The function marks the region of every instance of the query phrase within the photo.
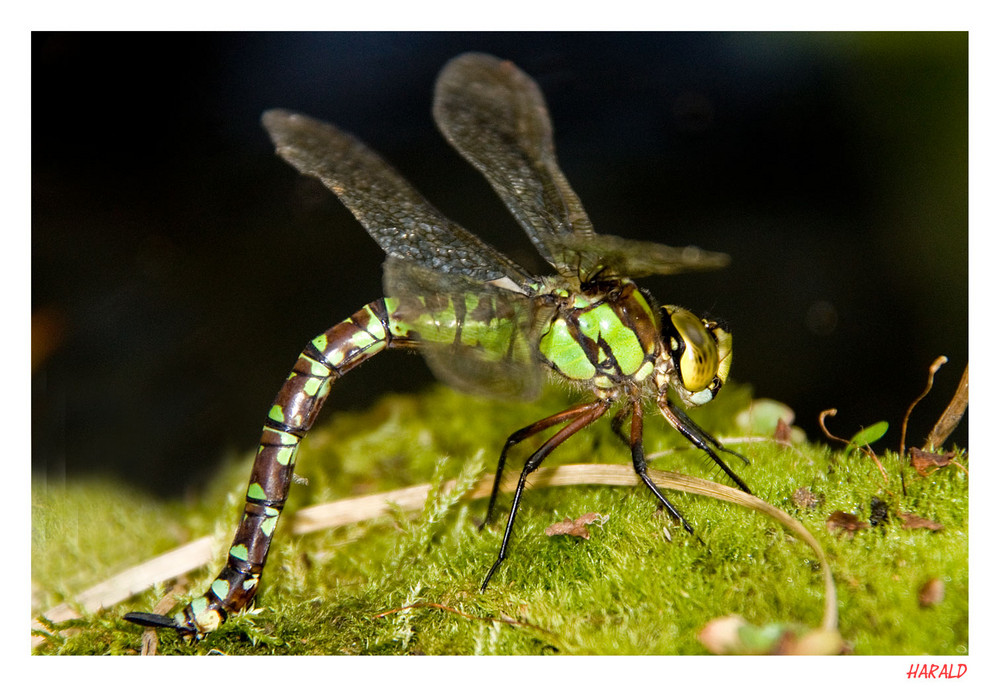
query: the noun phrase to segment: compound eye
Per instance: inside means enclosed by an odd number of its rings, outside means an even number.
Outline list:
[[[679,309],[669,313],[670,322],[680,341],[670,341],[677,371],[684,388],[692,392],[698,392],[706,389],[713,383],[719,370],[719,352],[716,340],[708,330],[705,323],[688,311]]]

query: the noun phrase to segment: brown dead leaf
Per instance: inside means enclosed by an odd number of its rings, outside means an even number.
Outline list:
[[[927,607],[939,604],[943,601],[945,591],[944,582],[939,578],[932,578],[923,585],[920,590],[918,599],[921,607]]]
[[[899,516],[902,521],[902,527],[905,529],[910,529],[925,528],[934,531],[943,529],[943,525],[934,521],[922,517],[912,513],[904,512],[900,512]]]
[[[846,532],[849,537],[853,537],[856,532],[871,527],[868,522],[860,520],[857,515],[840,511],[834,511],[828,518],[826,522],[828,531],[840,534]]]
[[[545,535],[550,536],[563,535],[580,537],[589,540],[590,536],[589,532],[586,526],[601,518],[600,514],[591,512],[580,516],[574,520],[566,518],[561,522],[554,523],[545,529]]]
[[[778,418],[773,436],[776,441],[780,443],[789,443],[791,440],[791,428],[789,424],[785,422],[783,418]]]
[[[954,451],[947,452],[942,454],[935,453],[914,447],[909,448],[910,458],[910,463],[917,471],[920,475],[925,477],[931,474],[941,467],[945,467],[950,464],[955,455]]]

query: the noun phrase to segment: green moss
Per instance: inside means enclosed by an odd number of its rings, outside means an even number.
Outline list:
[[[169,632],[160,632],[160,653],[297,654],[705,654],[696,634],[711,619],[737,613],[752,623],[797,622],[818,627],[822,613],[822,583],[812,552],[765,516],[709,499],[670,492],[669,497],[695,526],[704,546],[672,522],[644,489],[588,486],[529,490],[519,513],[509,556],[484,594],[477,589],[499,546],[503,524],[477,531],[486,503],[438,496],[417,517],[399,513],[376,521],[298,537],[289,534],[287,518],[279,526],[255,612],[239,615],[196,646],[185,645]],[[907,493],[901,491],[897,455],[879,456],[891,477],[887,485],[869,457],[807,444],[789,448],[758,441],[739,448],[753,463],[736,467],[760,497],[800,518],[820,541],[830,561],[838,587],[841,633],[857,654],[966,654],[968,643],[968,477],[950,467],[923,479],[907,466]],[[296,471],[309,482],[293,486],[288,512],[313,503],[455,477],[492,471],[498,451],[509,432],[567,406],[567,395],[552,389],[536,404],[503,404],[436,388],[421,395],[389,395],[365,413],[341,413],[315,429],[301,450]],[[58,489],[34,483],[32,553],[33,611],[47,608],[127,567],[200,535],[216,534],[220,542],[216,560],[187,579],[187,598],[201,593],[218,571],[237,519],[249,471],[248,457],[225,469],[195,504],[151,503],[117,485],[91,481]],[[135,653],[140,647],[140,630],[119,618],[129,610],[151,610],[164,591],[157,588],[117,607],[51,628],[78,630],[51,638],[36,653],[55,654]],[[651,414],[645,425],[652,467],[717,479],[710,462],[696,450],[664,451],[685,446],[682,438]],[[627,452],[604,420],[568,442],[545,463],[629,462]],[[731,419],[749,403],[749,391],[733,387],[694,417],[709,431],[732,436]],[[837,509],[869,519],[873,496],[889,504],[889,522],[850,535],[827,532],[826,519]],[[590,525],[590,540],[543,534],[548,524],[593,511],[608,517],[602,525]],[[935,576],[945,582],[944,601],[924,609],[918,602],[920,588]],[[945,525],[941,531],[903,528],[897,512],[912,512]],[[823,501],[813,509],[796,507],[791,494],[805,486]],[[519,470],[528,447],[512,454],[511,470]]]

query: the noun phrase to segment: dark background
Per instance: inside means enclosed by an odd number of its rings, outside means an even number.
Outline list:
[[[342,125],[383,154],[441,210],[533,270],[545,269],[487,184],[446,145],[430,119],[432,86],[438,70],[452,56],[470,49],[511,59],[538,81],[550,104],[560,162],[600,232],[729,252],[734,261],[726,271],[642,280],[659,299],[727,320],[736,336],[733,378],[792,406],[810,437],[819,437],[816,414],[827,407],[840,410],[829,426],[844,437],[879,419],[891,422],[888,445],[897,447],[901,415],[924,387],[928,366],[939,353],[951,358],[910,423],[910,441],[919,444],[951,396],[968,358],[968,46],[966,33],[757,34],[634,33],[34,34],[32,38],[32,468],[49,481],[104,472],[167,495],[197,485],[225,455],[253,450],[269,402],[306,341],[380,295],[382,253],[331,194],[275,157],[258,118],[267,107],[295,109]],[[337,409],[365,407],[386,391],[418,389],[432,378],[417,357],[388,354],[339,382],[327,406]],[[967,442],[967,419],[952,439]]]

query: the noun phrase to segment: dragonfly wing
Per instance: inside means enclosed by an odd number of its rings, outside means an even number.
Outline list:
[[[662,275],[702,270],[719,269],[729,264],[729,256],[723,253],[707,251],[694,246],[680,247],[671,247],[659,243],[629,239],[613,235],[599,234],[585,239],[573,235],[559,239],[567,252],[577,254],[582,264],[590,265],[592,271],[586,274],[593,276],[596,272],[606,276],[642,277],[655,274]]]
[[[440,130],[455,149],[484,175],[528,235],[542,256],[564,276],[573,278],[591,266],[580,265],[576,254],[558,238],[569,234],[585,239],[595,234],[581,203],[558,166],[554,149],[551,123],[543,97],[536,83],[512,63],[485,54],[467,53],[452,59],[443,69],[436,83],[433,113]]]
[[[332,190],[391,258],[411,262],[437,272],[462,274],[478,282],[502,281],[523,292],[537,280],[510,259],[443,215],[426,200],[385,161],[357,139],[332,125],[299,114],[281,110],[271,110],[263,114],[262,122],[272,138],[279,155],[302,173],[316,177]]]
[[[536,83],[513,64],[485,54],[467,53],[454,58],[445,66],[437,80],[434,105],[434,120],[453,147],[484,175],[534,243],[540,254],[566,278],[585,280],[600,273],[634,277],[722,267],[729,262],[727,256],[694,248],[672,248],[664,245],[596,234],[579,200],[558,166],[554,148],[551,123],[544,99]]]
[[[542,324],[553,315],[540,301],[500,287],[475,282],[465,275],[430,270],[412,262],[391,258],[384,264],[384,287],[386,294],[396,301],[391,317],[410,334],[416,333],[421,343],[420,348],[431,369],[439,379],[462,391],[495,397],[528,400],[538,395],[541,383],[541,368],[535,357]]]

